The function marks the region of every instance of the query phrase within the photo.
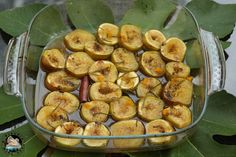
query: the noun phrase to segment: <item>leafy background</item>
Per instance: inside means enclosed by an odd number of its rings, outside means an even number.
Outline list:
[[[203,118],[199,124],[196,133],[184,143],[177,147],[169,150],[139,153],[113,154],[96,154],[98,156],[111,156],[156,157],[160,156],[173,157],[219,157],[223,156],[228,157],[236,157],[235,139],[236,129],[236,98],[225,91],[221,91],[210,96],[207,110]],[[195,48],[194,33],[190,31],[183,30],[191,30],[192,24],[181,10],[178,16],[177,20],[173,25],[166,29],[165,24],[166,20],[170,14],[175,10],[174,6],[166,0],[136,0],[131,8],[126,12],[124,16],[119,22],[119,24],[126,23],[131,23],[140,26],[144,31],[151,28],[155,28],[163,31],[167,36],[174,34],[188,42],[188,44],[194,52]],[[24,116],[20,102],[17,98],[4,94],[2,87],[0,90],[0,109],[1,113],[0,118],[0,141],[3,141],[9,133],[13,132],[18,133],[23,137],[24,149],[18,154],[14,156],[26,157],[41,156],[46,150],[47,156],[58,157],[65,156],[69,157],[78,156],[84,157],[94,156],[95,154],[91,153],[84,153],[60,151],[49,148],[43,143],[37,139],[31,130]],[[194,14],[202,28],[212,32],[219,36],[225,50],[231,43],[227,41],[231,34],[235,24],[236,18],[236,4],[222,5],[209,0],[193,0],[186,5]],[[114,22],[111,9],[100,0],[94,0],[90,1],[84,0],[67,0],[66,7],[73,26],[87,29],[94,32],[98,25],[103,22]],[[67,29],[62,20],[56,8],[51,7],[45,14],[40,15],[42,23],[35,23],[30,37],[31,42],[34,46],[30,47],[30,53],[28,63],[30,70],[37,71],[38,65],[37,59],[41,52],[42,48],[56,31],[59,32]],[[0,28],[7,37],[11,36],[15,37],[26,31],[31,19],[45,4],[38,3],[25,6],[22,8],[17,8],[0,12]],[[187,59],[192,69],[199,67],[191,59],[191,53]],[[0,149],[0,156],[7,157],[13,154],[8,154],[2,149]],[[101,15],[99,18],[94,18],[94,13]],[[51,16],[55,20],[49,20]],[[108,3],[116,3],[114,2],[108,1]],[[112,12],[116,15],[116,10]],[[50,28],[46,29],[45,28],[50,25]],[[183,20],[180,24],[179,20]],[[93,9],[88,9],[92,6]],[[144,18],[147,16],[151,18]],[[181,24],[184,21],[184,25]],[[41,32],[39,36],[38,32]]]

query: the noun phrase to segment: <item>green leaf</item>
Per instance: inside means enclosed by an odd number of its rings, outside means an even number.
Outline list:
[[[223,49],[227,49],[229,46],[230,48],[231,42],[225,41],[220,41],[221,45],[222,45]]]
[[[235,145],[227,145],[221,144],[213,140],[212,136],[217,134],[222,135],[231,135],[235,134],[236,130],[236,97],[230,94],[225,91],[221,91],[210,96],[207,109],[202,119],[199,123],[196,131],[193,136],[184,143],[172,149],[161,151],[152,152],[144,153],[133,153],[129,156],[138,157],[163,157],[161,156],[169,157],[207,157],[211,156],[218,157],[231,157],[235,156],[236,152]]]
[[[13,157],[11,156],[20,157],[33,157],[37,156],[38,152],[39,152],[47,145],[43,143],[36,137],[36,136],[32,130],[29,124],[28,123],[21,126],[20,127],[13,130],[0,135],[0,141],[5,141],[7,137],[8,136],[12,134],[14,135],[18,135],[21,138],[22,142],[23,149],[19,152],[17,152],[13,155],[12,155],[8,153],[3,149],[4,147],[4,145],[2,145],[2,147],[0,150],[0,155],[4,157]]]
[[[225,91],[220,91],[222,92],[215,93],[214,95],[210,96],[207,109],[205,114],[202,120],[203,124],[207,123],[209,126],[210,127],[202,128],[206,130],[212,126],[220,128],[220,131],[212,130],[214,132],[218,134],[225,134],[223,135],[235,134],[236,132],[236,97],[230,94]]]
[[[219,4],[211,0],[192,0],[191,2],[187,4],[187,8],[189,8],[196,18],[200,26],[204,29],[212,32],[219,36],[221,38],[231,33],[234,27],[236,19],[236,4]]]
[[[31,44],[35,45],[44,46],[50,41],[50,39],[64,31],[65,31],[68,29],[65,25],[63,21],[62,17],[57,7],[53,6],[50,6],[46,8],[34,19],[33,25],[32,23],[31,29],[29,33],[30,37],[30,40]]]
[[[195,69],[200,68],[204,61],[203,60],[201,52],[201,47],[198,41],[196,40],[194,40],[189,42],[185,45],[187,45],[187,49],[185,58],[187,63],[190,67],[191,69]]]
[[[169,1],[163,0],[137,0],[132,7],[126,13],[123,18],[120,22],[120,25],[125,24],[132,24],[140,27],[141,29],[142,27],[142,31],[145,31],[149,29],[155,29],[162,30],[164,26],[164,24],[166,20],[173,11],[175,11],[176,8],[174,4]]]
[[[30,45],[28,49],[27,58],[26,67],[29,71],[36,72],[38,71],[39,67],[39,63],[40,57],[42,53],[43,49],[42,47]]]
[[[114,18],[111,9],[101,0],[67,0],[66,3],[66,9],[68,13],[70,19],[76,28],[81,28],[91,32],[95,33],[99,25],[106,22],[110,23],[114,23]]]
[[[93,156],[100,157],[104,157],[106,156],[105,153],[91,153],[79,152],[75,152],[67,151],[57,150],[55,149],[50,157],[95,157]]]
[[[10,121],[18,118],[24,115],[22,105],[19,99],[13,96],[6,95],[3,90],[3,88],[0,88],[0,114],[0,125]]]
[[[179,13],[175,22],[169,27],[164,29],[163,32],[167,37],[177,37],[183,40],[187,40],[192,39],[197,37],[198,32],[197,27],[194,21],[191,16],[186,10],[182,9]]]
[[[29,23],[36,13],[44,7],[45,7],[45,4],[44,4],[37,3],[29,5],[23,7],[7,10],[0,12],[0,28],[6,32],[7,33],[15,37],[18,36],[24,32],[26,32],[28,28]]]

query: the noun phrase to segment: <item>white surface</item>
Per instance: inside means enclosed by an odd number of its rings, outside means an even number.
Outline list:
[[[230,93],[236,96],[236,63],[236,27],[235,27],[233,32],[229,40],[232,43],[230,47],[226,49],[226,51],[229,56],[228,60],[226,62],[226,80],[225,89]],[[228,4],[235,3],[236,5],[236,0],[215,0],[216,2],[224,4]]]

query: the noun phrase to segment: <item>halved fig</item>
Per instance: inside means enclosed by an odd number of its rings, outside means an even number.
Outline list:
[[[70,121],[72,122],[64,122],[63,124],[59,126],[55,129],[55,133],[65,134],[72,135],[82,135],[83,133],[83,129],[78,122]],[[56,143],[63,146],[69,147],[74,146],[80,144],[81,140],[82,139],[69,138],[65,138],[54,136],[53,138]]]
[[[102,101],[109,102],[119,99],[122,95],[122,92],[119,86],[111,82],[97,82],[93,84],[92,85],[89,92],[91,100],[98,100]]]
[[[110,112],[112,116],[112,118],[118,121],[121,120],[125,120],[133,118],[136,114],[137,110],[136,112],[136,106],[133,101],[132,99],[127,96],[122,96],[120,99],[113,101],[110,103]]]
[[[112,54],[111,59],[111,60],[116,66],[119,71],[122,72],[128,72],[135,71],[137,70],[139,66],[137,61],[133,53],[123,48],[117,48],[117,50],[116,48]]]
[[[136,72],[130,72],[126,73],[119,73],[117,81],[117,83],[123,91],[124,90],[131,91],[135,89],[137,86],[139,82],[139,78]]]
[[[92,122],[90,123],[88,123],[85,127],[85,129],[83,135],[86,136],[109,136],[110,134],[110,132],[108,128],[104,125],[100,123]],[[83,142],[86,146],[91,147],[97,147],[95,148],[100,147],[98,148],[105,147],[107,145],[108,141],[108,139],[96,139],[98,140],[92,139],[83,139]]]
[[[111,46],[107,45],[103,45],[95,41],[89,41],[91,42],[87,42],[85,45],[85,50],[89,56],[93,58],[95,60],[105,59],[109,58],[109,57],[113,51],[115,49]]]
[[[53,106],[43,106],[38,112],[36,116],[36,120],[39,125],[44,128],[48,130],[52,131],[58,126],[62,124],[68,120],[68,117],[66,111],[62,110],[61,108]]]
[[[109,105],[106,103],[102,101],[89,101],[91,102],[87,102],[83,104],[81,109],[80,114],[84,121],[89,122],[87,123],[92,122],[105,122],[107,120],[109,113]]]
[[[143,45],[142,40],[142,36],[141,29],[136,26],[132,25],[122,25],[120,31],[119,35],[120,37],[120,45],[127,49],[131,51],[136,51],[140,49],[141,49],[142,45]]]
[[[118,72],[115,65],[111,62],[106,60],[98,60],[100,61],[96,61],[94,64],[93,63],[89,69],[89,75],[92,80],[96,82],[100,82],[105,81],[115,82],[117,78]]]
[[[164,43],[166,39],[163,33],[162,33],[158,30],[150,30],[148,31],[144,34],[143,41],[145,47],[150,50],[160,50],[161,47],[163,43]]]
[[[67,92],[53,91],[54,92],[50,92],[46,97],[44,101],[44,105],[47,106],[52,106],[59,107],[64,110],[68,113],[76,112],[75,111],[79,109],[80,103],[78,99],[75,95],[72,94]]]
[[[72,54],[67,58],[66,65],[67,72],[68,71],[72,74],[77,77],[82,77],[88,74],[89,69],[90,67],[94,62],[92,58],[87,54],[84,52],[77,52]]]
[[[55,71],[57,72],[52,72],[47,74],[45,81],[45,85],[49,90],[53,91],[57,90],[65,92],[70,92],[75,90],[79,87],[80,83],[80,80],[70,75],[64,71]]]
[[[190,105],[190,104],[192,100],[193,86],[192,82],[186,79],[182,78],[174,78],[169,81],[168,82],[165,86],[163,90],[163,97],[168,103],[173,104],[177,104]]]
[[[161,53],[164,59],[168,61],[174,61],[179,62],[183,61],[183,60],[185,56],[186,50],[186,46],[184,42],[181,39],[173,37],[171,38],[169,38],[164,44],[161,48]]]
[[[168,80],[169,80],[175,77],[186,78],[190,75],[190,67],[187,65],[181,62],[170,62],[166,64],[166,76]]]
[[[156,77],[160,77],[164,75],[165,73],[165,63],[162,59],[159,52],[155,51],[147,51],[143,53],[141,57],[141,64],[140,64],[142,72],[147,75],[149,76]]]
[[[156,119],[158,120],[154,120],[146,124],[146,133],[149,134],[156,134],[163,133],[174,132],[175,130],[169,122],[165,120],[161,119]],[[154,145],[168,144],[171,143],[176,140],[176,137],[174,136],[162,136],[164,137],[160,137],[148,138],[148,140],[149,144]]]
[[[81,29],[77,29],[67,34],[64,38],[64,42],[67,48],[72,51],[76,52],[79,51],[83,51],[84,49],[85,43],[89,41],[95,41],[95,39],[96,39],[94,35],[89,32],[86,31]]]
[[[97,33],[98,41],[103,44],[110,45],[114,45],[118,43],[118,39],[119,27],[113,24],[109,23],[104,23],[100,25],[97,31]]]
[[[41,59],[41,66],[44,71],[48,71],[52,70],[53,71],[63,69],[65,66],[65,58],[63,53],[58,49],[47,49],[49,50],[45,50],[42,54]]]
[[[171,123],[177,128],[184,128],[188,126],[192,123],[192,115],[191,110],[187,107],[183,105],[173,105],[175,106],[170,106],[166,108],[162,111],[163,117]]]
[[[120,136],[125,135],[129,136],[136,135],[140,135],[144,134],[145,130],[144,126],[143,125],[140,121],[136,120],[124,120],[115,123],[111,125],[110,129],[111,131],[111,135],[114,136]],[[136,139],[113,139],[113,143],[114,147],[119,148],[136,148],[142,146],[144,142],[144,138],[138,138]]]
[[[153,120],[162,118],[162,111],[164,107],[164,102],[159,98],[152,96],[147,96],[145,97],[140,99],[138,103],[138,113],[139,117],[146,121],[151,121]]]
[[[149,77],[145,78],[138,84],[136,92],[137,92],[137,96],[141,98],[146,96],[149,95],[153,95],[157,97],[159,97],[161,93],[162,89],[162,85],[160,81],[157,79],[152,77]]]

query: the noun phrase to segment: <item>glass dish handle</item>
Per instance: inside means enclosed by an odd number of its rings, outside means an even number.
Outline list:
[[[20,75],[22,74],[21,72],[22,68],[23,58],[24,45],[26,36],[27,33],[24,33],[18,37],[12,38],[9,42],[5,50],[5,60],[3,72],[3,87],[6,94],[12,95],[21,96],[20,89],[20,85],[21,79]]]
[[[209,95],[215,92],[219,91],[223,89],[225,84],[226,70],[225,60],[224,51],[220,42],[217,36],[216,36],[211,32],[206,31],[202,29],[200,29],[203,45],[206,51],[204,52],[206,52],[205,56],[207,60],[207,66],[209,67],[206,67],[208,74],[208,95]]]

